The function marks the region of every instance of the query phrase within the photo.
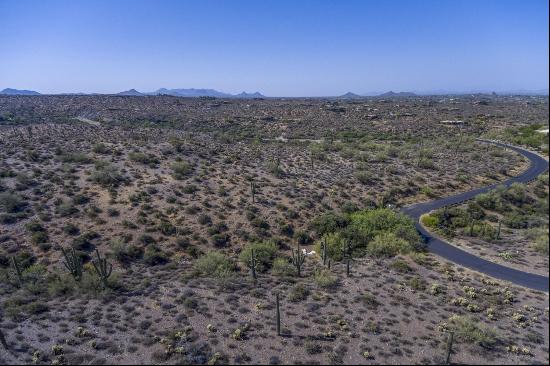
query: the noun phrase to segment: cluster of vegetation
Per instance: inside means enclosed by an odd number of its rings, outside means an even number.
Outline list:
[[[315,245],[315,250],[320,254],[323,250],[322,246],[326,245],[327,256],[333,260],[343,260],[347,245],[355,255],[360,256],[366,253],[375,257],[390,257],[400,254],[406,254],[422,250],[423,246],[420,238],[412,220],[404,215],[387,208],[380,208],[376,209],[369,209],[340,215],[333,213],[324,214],[314,220],[312,226],[320,238]]]
[[[422,223],[426,226],[435,230],[448,237],[453,237],[459,234],[474,237],[479,237],[491,242],[495,242],[501,239],[503,229],[525,230],[525,234],[534,244],[535,249],[543,254],[548,254],[548,211],[549,207],[548,184],[548,174],[541,176],[533,183],[529,187],[519,183],[514,183],[508,188],[501,186],[487,193],[480,194],[464,207],[457,207],[443,208],[422,217]]]
[[[507,128],[503,133],[504,139],[516,145],[526,146],[532,148],[536,149],[540,149],[548,155],[548,135],[544,133],[538,132],[542,129],[549,127],[547,125],[537,124],[533,124],[514,128]]]

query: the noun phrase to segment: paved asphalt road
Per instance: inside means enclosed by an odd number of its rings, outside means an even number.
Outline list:
[[[485,260],[462,250],[446,242],[430,233],[420,225],[419,220],[421,215],[442,207],[457,204],[471,199],[481,193],[485,193],[501,185],[508,187],[515,182],[526,183],[535,179],[541,174],[548,170],[548,161],[536,154],[521,148],[493,141],[479,139],[480,142],[489,143],[516,151],[529,159],[531,164],[529,168],[519,175],[511,178],[504,182],[437,200],[404,207],[402,211],[414,219],[418,230],[425,239],[428,249],[432,252],[455,263],[493,277],[526,287],[545,292],[549,292],[549,278],[544,276],[521,271]]]

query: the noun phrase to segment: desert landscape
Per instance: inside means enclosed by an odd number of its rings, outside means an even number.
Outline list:
[[[0,362],[8,364],[384,364],[547,364],[549,360],[549,293],[517,285],[456,264],[430,252],[404,207],[507,181],[527,169],[531,162],[518,152],[477,140],[497,140],[548,156],[548,96],[479,94],[419,96],[391,94],[374,97],[345,96],[332,98],[184,97],[169,95],[0,95]],[[548,277],[548,171],[529,183],[497,188],[462,204],[438,209],[422,217],[423,226],[467,253],[525,272]]]

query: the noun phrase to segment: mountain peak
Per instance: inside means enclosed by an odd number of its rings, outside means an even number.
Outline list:
[[[416,96],[416,94],[411,92],[396,92],[398,93],[391,91],[378,95],[381,97],[411,97]]]
[[[348,92],[338,97],[339,98],[347,99],[351,99],[364,98],[360,95],[356,94],[352,92]]]
[[[6,88],[1,91],[0,90],[0,94],[5,95],[40,95],[40,93],[30,90],[22,90],[10,88]]]
[[[131,90],[124,91],[117,94],[117,95],[126,96],[144,96],[145,94],[139,92],[135,89],[129,89]]]

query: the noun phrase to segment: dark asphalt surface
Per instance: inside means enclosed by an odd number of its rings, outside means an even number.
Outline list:
[[[478,141],[492,144],[513,150],[523,155],[529,159],[531,164],[529,168],[519,175],[500,183],[451,196],[433,201],[411,205],[403,208],[402,212],[412,217],[415,221],[417,228],[426,241],[426,245],[430,251],[452,262],[498,279],[508,281],[514,284],[545,292],[549,292],[549,278],[544,276],[521,271],[485,260],[462,250],[428,232],[419,223],[420,216],[431,211],[442,207],[461,203],[471,199],[481,193],[485,193],[501,185],[508,187],[515,182],[527,183],[535,179],[541,174],[547,171],[549,166],[548,162],[538,155],[527,150],[497,142],[479,139]]]

